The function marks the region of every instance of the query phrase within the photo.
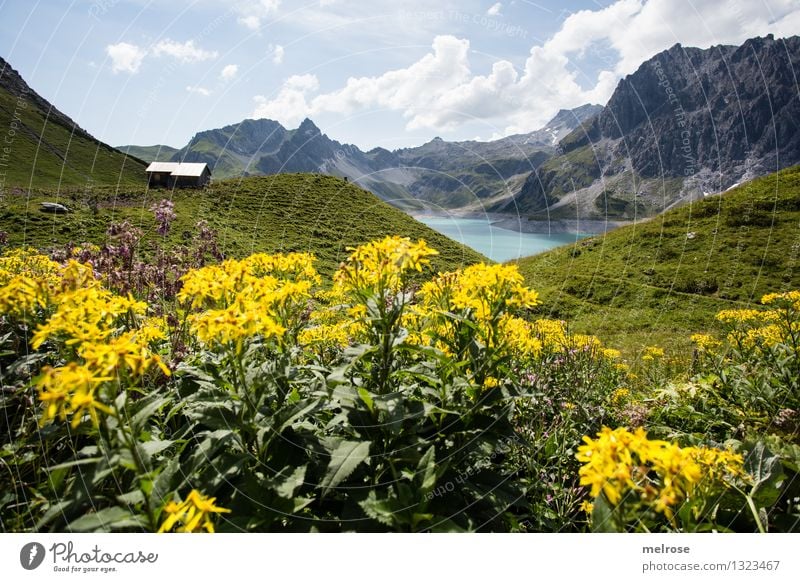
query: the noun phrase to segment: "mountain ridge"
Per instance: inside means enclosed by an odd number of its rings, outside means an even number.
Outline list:
[[[415,207],[430,205],[451,207],[476,202],[504,191],[510,178],[520,180],[552,154],[555,142],[601,109],[599,105],[588,104],[572,110],[562,110],[544,127],[536,131],[484,142],[472,140],[450,142],[437,137],[419,146],[391,151],[378,147],[365,152],[353,144],[344,144],[330,138],[307,117],[296,129],[287,129],[277,121],[266,119],[246,119],[239,123],[196,133],[186,146],[165,157],[172,161],[205,162],[212,167],[215,177],[223,178],[254,175],[299,172],[323,173],[350,179],[398,206]],[[159,147],[168,152],[168,146],[119,146],[147,161],[154,161]]]
[[[0,126],[7,128],[0,164],[0,191],[9,186],[60,188],[65,187],[79,187],[88,191],[96,184],[140,184],[145,181],[144,168],[140,160],[128,156],[94,137],[35,91],[7,61],[0,56]]]
[[[603,110],[558,142],[560,152],[529,177],[516,196],[489,205],[495,212],[518,208],[532,216],[582,216],[586,218],[615,217],[633,218],[654,215],[670,208],[724,190],[736,184],[800,162],[800,100],[795,72],[800,65],[800,36],[777,39],[770,35],[751,39],[738,46],[720,45],[705,49],[676,45],[643,62],[635,72],[622,79]]]

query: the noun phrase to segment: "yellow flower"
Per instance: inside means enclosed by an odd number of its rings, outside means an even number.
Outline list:
[[[466,268],[459,276],[452,295],[451,304],[455,309],[471,309],[475,314],[476,319],[481,320],[489,319],[510,307],[529,308],[538,304],[538,294],[524,286],[524,277],[520,274],[516,265],[487,265],[480,263]]]
[[[744,309],[740,310],[724,310],[717,313],[716,319],[722,323],[732,325],[760,323],[763,320],[765,312],[753,309]]]
[[[483,388],[486,389],[490,389],[496,387],[500,384],[499,380],[497,378],[490,376],[488,376],[484,379],[483,384]]]
[[[624,387],[616,389],[611,395],[610,399],[613,406],[619,406],[625,402],[630,396],[630,390]]]
[[[97,286],[93,285],[88,287],[68,291],[59,297],[57,309],[46,323],[38,327],[33,337],[32,346],[37,350],[46,339],[62,339],[68,345],[74,345],[89,341],[94,342],[104,341],[118,327],[116,322],[121,317],[128,314],[141,315],[147,310],[147,304],[129,297],[121,297]]]
[[[251,301],[237,301],[228,308],[204,311],[191,317],[191,328],[201,342],[208,344],[226,344],[233,342],[238,344],[237,351],[241,348],[241,340],[258,335],[266,338],[282,336],[287,329],[277,323],[271,312],[266,310],[265,306]]]
[[[707,334],[693,334],[690,339],[697,347],[700,352],[711,353],[721,345],[721,342],[712,336]]]
[[[649,346],[645,348],[642,358],[643,361],[654,361],[663,358],[665,354],[664,349],[656,346]]]
[[[541,341],[544,348],[549,352],[559,352],[567,349],[568,342],[567,338],[565,322],[556,320],[540,319],[533,322],[532,327],[533,331]]]
[[[38,390],[39,400],[45,405],[40,422],[42,426],[56,419],[64,421],[71,417],[71,426],[75,429],[80,423],[87,412],[96,427],[99,423],[97,411],[110,415],[114,414],[111,408],[96,398],[96,389],[99,384],[112,378],[99,376],[86,366],[71,362],[66,366],[58,368],[46,367],[35,383]]]
[[[59,283],[59,265],[45,256],[26,249],[16,249],[7,252],[0,256],[0,313],[19,319],[26,319],[37,314],[38,310],[48,308]]]
[[[151,365],[157,365],[165,375],[170,376],[170,371],[163,363],[158,355],[151,353],[146,343],[138,335],[138,331],[131,331],[108,339],[102,342],[85,342],[78,348],[78,354],[91,369],[104,376],[111,376],[120,372],[124,369],[134,376],[142,376]]]
[[[675,507],[694,493],[698,486],[713,487],[727,486],[727,480],[743,474],[742,457],[729,451],[702,447],[682,447],[666,441],[648,439],[644,429],[639,428],[633,434],[625,428],[611,429],[605,426],[595,439],[583,437],[585,444],[579,447],[576,458],[583,464],[579,470],[580,484],[591,487],[591,496],[605,495],[609,502],[616,505],[630,496],[671,518]]]
[[[341,324],[335,325],[327,325],[323,324],[303,329],[298,335],[297,341],[300,346],[317,346],[346,347],[350,342],[346,326]]]
[[[764,295],[761,299],[761,303],[765,305],[773,305],[777,307],[787,307],[795,310],[796,311],[800,311],[800,291],[796,290],[792,291],[779,293],[772,293]]]
[[[346,262],[342,264],[334,277],[335,282],[342,290],[372,294],[399,291],[404,284],[407,274],[411,271],[421,272],[423,267],[430,264],[429,257],[440,254],[435,250],[430,248],[423,239],[414,243],[407,237],[391,236],[379,241],[374,241],[354,248],[348,247],[351,253]]]
[[[163,509],[167,516],[158,531],[159,533],[170,532],[177,525],[176,533],[193,533],[203,529],[209,533],[214,533],[214,526],[211,518],[213,514],[230,513],[231,510],[214,505],[216,498],[207,498],[197,490],[193,489],[183,502],[170,501]]]

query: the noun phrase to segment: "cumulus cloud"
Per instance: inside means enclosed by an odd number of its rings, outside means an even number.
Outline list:
[[[254,118],[267,118],[275,120],[285,125],[295,125],[305,117],[310,109],[307,100],[307,95],[317,90],[319,86],[317,76],[310,74],[295,75],[288,78],[274,99],[268,99],[264,96],[258,95],[254,97],[256,105],[253,115]]]
[[[224,66],[220,74],[220,76],[223,80],[228,81],[232,80],[236,76],[238,72],[238,65],[234,64],[229,64]]]
[[[348,78],[342,87],[320,94],[315,76],[290,77],[273,97],[257,96],[255,115],[274,118],[287,123],[320,113],[349,114],[361,109],[378,108],[401,112],[409,129],[427,128],[442,130],[454,129],[471,120],[484,120],[503,125],[503,134],[534,130],[545,123],[561,108],[575,107],[589,102],[605,104],[621,77],[632,72],[645,60],[677,43],[704,48],[717,44],[739,44],[750,37],[774,33],[779,36],[794,34],[800,27],[800,5],[797,0],[763,0],[757,3],[737,0],[618,0],[606,7],[575,12],[565,19],[559,30],[544,42],[532,47],[523,65],[518,67],[506,60],[495,60],[488,75],[473,71],[470,61],[469,40],[453,36],[436,36],[431,52],[404,68],[390,70],[376,76]],[[579,69],[584,60],[604,63],[599,70],[593,63],[586,74]],[[501,2],[488,10],[501,9]]]
[[[185,63],[199,62],[215,58],[219,54],[215,51],[209,51],[200,48],[191,40],[182,43],[168,39],[164,39],[147,48],[141,47],[132,43],[122,42],[106,46],[106,53],[112,60],[112,71],[116,73],[120,72],[137,73],[145,57],[170,57]]]
[[[269,50],[272,56],[272,62],[275,64],[282,64],[285,54],[285,48],[281,45],[270,45]]]
[[[211,95],[211,91],[206,88],[199,86],[192,86],[190,85],[186,87],[186,91],[190,93],[197,94],[206,97]]]
[[[492,16],[499,16],[501,13],[502,7],[502,3],[498,2],[494,4],[487,10],[487,15]]]
[[[175,58],[184,63],[198,62],[216,58],[218,54],[216,51],[207,51],[196,46],[193,39],[182,43],[168,39],[164,39],[152,46],[150,53],[154,56],[169,56]]]
[[[264,20],[277,11],[280,5],[280,0],[248,0],[237,3],[236,8],[239,14],[238,22],[242,25],[251,30],[258,30],[261,26]]]
[[[122,42],[106,46],[106,52],[112,61],[112,71],[115,73],[121,72],[136,73],[140,67],[143,59],[146,55],[146,51],[138,46],[130,43]]]

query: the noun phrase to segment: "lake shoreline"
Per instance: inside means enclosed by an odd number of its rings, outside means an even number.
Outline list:
[[[540,232],[525,232],[520,229],[502,228],[498,223],[497,217],[479,216],[467,217],[441,213],[416,214],[416,219],[442,234],[477,251],[493,261],[502,262],[539,254],[560,246],[572,244],[587,235],[568,232],[569,224],[556,225],[563,232],[555,232],[554,228]]]
[[[477,213],[473,212],[463,213],[454,211],[452,212],[409,212],[409,215],[418,220],[434,218],[450,218],[487,220],[491,226],[520,233],[549,235],[558,234],[573,234],[587,236],[601,234],[632,223],[628,221],[559,219],[545,220],[529,220],[523,217],[501,213]]]

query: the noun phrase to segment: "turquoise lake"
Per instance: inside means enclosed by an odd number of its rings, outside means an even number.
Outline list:
[[[417,215],[416,219],[437,231],[476,250],[494,261],[503,262],[537,254],[562,245],[571,244],[585,236],[580,234],[568,234],[562,233],[549,235],[517,232],[502,228],[492,226],[487,219]]]

